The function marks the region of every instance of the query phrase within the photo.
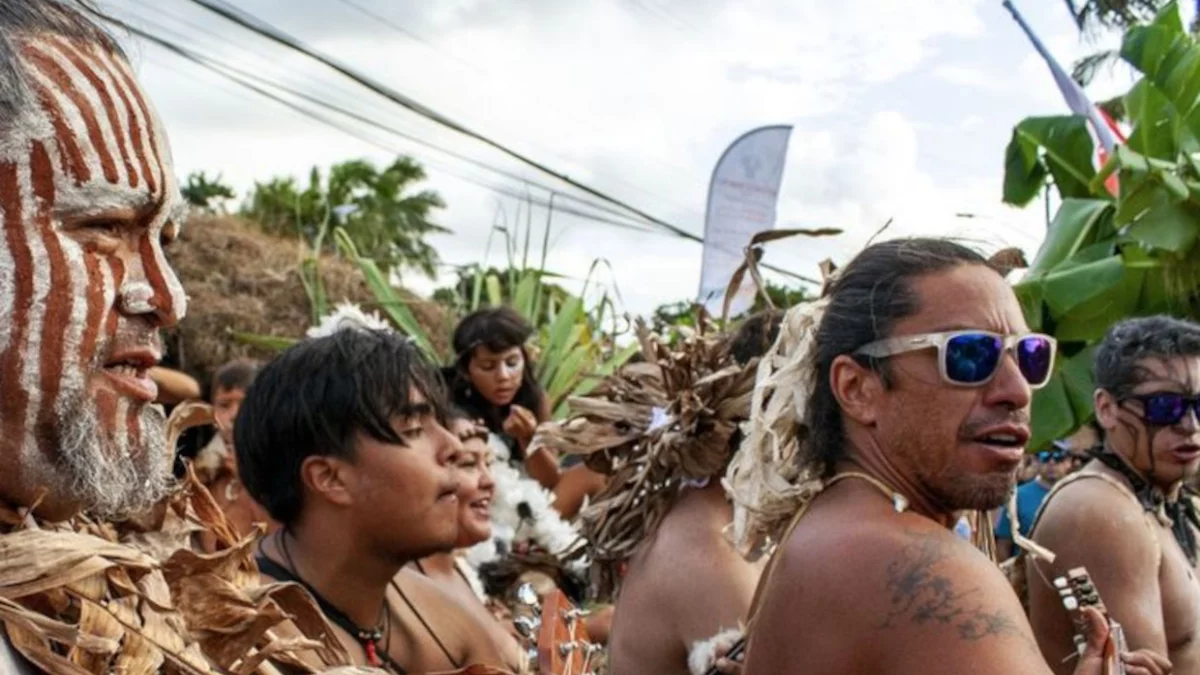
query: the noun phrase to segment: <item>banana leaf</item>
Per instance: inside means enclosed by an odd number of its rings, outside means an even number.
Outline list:
[[[1047,175],[1051,176],[1062,199],[1096,197],[1090,185],[1096,173],[1092,163],[1094,148],[1085,119],[1079,116],[1028,117],[1014,128],[1012,137],[1006,150],[1004,192],[1003,199],[1006,203],[1025,206],[1041,192]]]

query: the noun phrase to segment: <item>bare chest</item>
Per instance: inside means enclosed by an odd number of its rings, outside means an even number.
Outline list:
[[[1194,659],[1200,659],[1200,654],[1195,653],[1199,646],[1196,639],[1200,621],[1200,581],[1197,577],[1197,569],[1190,564],[1168,528],[1160,527],[1157,534],[1162,552],[1159,579],[1162,598],[1163,623],[1169,648],[1174,662],[1177,651],[1186,651]]]

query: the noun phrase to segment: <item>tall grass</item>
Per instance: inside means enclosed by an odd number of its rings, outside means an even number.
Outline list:
[[[463,269],[452,309],[464,314],[489,306],[509,306],[526,319],[535,330],[533,347],[537,355],[536,378],[545,390],[554,417],[565,415],[568,398],[588,394],[603,378],[628,361],[637,351],[636,341],[625,347],[616,345],[625,320],[618,307],[620,296],[615,287],[601,290],[593,303],[586,299],[597,290],[596,273],[603,268],[612,269],[607,260],[593,260],[579,294],[573,294],[556,283],[568,279],[547,269],[554,215],[552,195],[541,235],[536,237],[532,204],[528,200],[518,207],[511,223],[501,210],[488,238],[488,254],[498,236],[504,252],[504,267],[497,269],[487,267],[486,252],[484,262]],[[371,258],[362,254],[344,229],[330,226],[328,216],[318,229],[316,239],[297,263],[297,271],[310,303],[315,325],[329,310],[329,302],[320,274],[320,252],[326,236],[332,236],[338,254],[357,265],[373,297],[372,309],[377,309],[396,329],[412,338],[420,350],[435,363],[450,363],[456,355],[440,352],[392,281]],[[235,340],[273,349],[285,348],[295,340],[232,332]]]

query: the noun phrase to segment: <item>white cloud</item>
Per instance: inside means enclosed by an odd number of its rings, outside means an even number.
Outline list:
[[[247,0],[242,6],[440,111],[580,179],[697,233],[702,232],[704,204],[711,165],[729,142],[752,125],[795,123],[779,212],[779,226],[838,226],[848,230],[838,241],[781,241],[767,253],[773,263],[814,277],[819,259],[849,255],[892,216],[889,235],[961,232],[988,223],[988,242],[1036,246],[1038,213],[1012,211],[998,204],[1003,152],[1009,130],[1021,115],[1054,110],[1053,83],[1003,9],[978,0],[828,2],[824,0],[658,0],[652,2],[563,3],[544,0],[415,0],[410,3],[358,0],[420,35],[425,45],[335,3],[311,0]],[[390,154],[245,94],[147,47],[139,69],[171,132],[179,169],[220,171],[244,190],[253,180],[364,155],[385,162]],[[689,298],[699,278],[700,246],[670,237],[634,233],[560,216],[550,265],[557,271],[581,278],[597,256],[609,259],[629,310],[645,314],[659,303]],[[227,38],[220,41],[189,31],[189,44],[320,95],[336,92],[340,100],[418,136],[543,181],[548,179],[412,116],[292,55],[252,40],[184,1],[165,2],[150,14],[143,3],[113,0],[111,4],[159,21],[162,10],[178,14]],[[450,204],[442,219],[457,234],[432,240],[448,262],[480,261],[496,207],[496,195],[447,175],[444,165],[496,183],[505,181],[371,131],[388,145],[434,159],[430,180]],[[964,86],[1002,96],[1004,105],[948,108]],[[1064,35],[1070,21],[1031,16]],[[971,221],[954,216],[960,211],[983,215]]]
[[[966,87],[985,89],[996,89],[1001,88],[1001,83],[991,74],[974,67],[957,64],[940,64],[934,68],[932,72],[933,76],[950,84]]]

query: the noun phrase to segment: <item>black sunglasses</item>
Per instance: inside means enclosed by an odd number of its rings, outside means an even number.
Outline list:
[[[1155,426],[1170,426],[1178,424],[1190,409],[1200,421],[1200,394],[1190,396],[1175,392],[1159,392],[1155,393],[1128,396],[1123,400],[1134,400],[1142,403],[1142,412],[1141,416],[1144,421]]]

